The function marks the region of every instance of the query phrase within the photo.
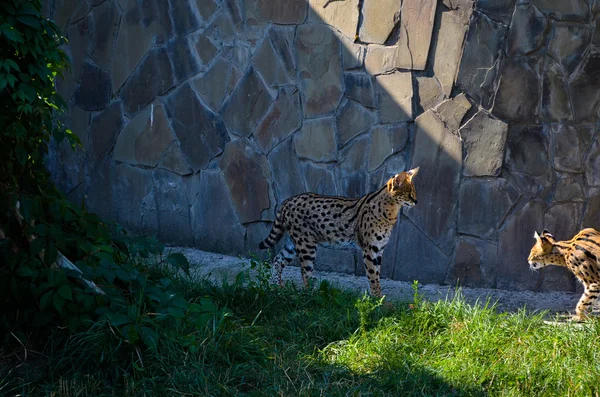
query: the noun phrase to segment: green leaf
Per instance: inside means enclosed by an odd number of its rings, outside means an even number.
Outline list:
[[[30,243],[30,247],[29,251],[31,255],[37,255],[42,252],[46,245],[46,239],[44,238],[36,238]]]
[[[155,351],[157,349],[158,335],[155,331],[150,328],[143,326],[142,326],[140,332],[141,330],[141,338],[145,345]]]
[[[35,29],[39,29],[41,26],[39,20],[32,16],[28,15],[18,15],[17,18],[18,21],[31,27]]]
[[[21,71],[19,66],[11,59],[6,59],[5,58],[4,63],[7,67],[8,65],[7,72],[10,72],[10,68],[17,70],[19,72]]]
[[[50,290],[43,294],[40,300],[40,306],[42,310],[43,310],[47,309],[50,305],[52,301],[52,297],[54,293],[54,291]]]
[[[58,288],[58,294],[65,299],[71,301],[73,300],[72,291],[71,287],[68,285],[63,285]]]
[[[168,313],[175,318],[181,318],[185,317],[185,314],[183,310],[179,308],[175,307],[168,307],[167,310]]]
[[[190,274],[189,269],[190,271],[190,265],[188,260],[183,254],[179,253],[171,253],[167,258],[167,263],[171,264],[173,267],[178,268],[182,270],[189,276]]]
[[[30,267],[26,265],[22,265],[17,269],[17,274],[22,277],[28,277],[28,278],[36,276],[38,272]]]
[[[131,323],[131,321],[127,315],[120,313],[111,312],[107,312],[105,315],[112,326],[119,326]]]
[[[21,43],[25,42],[21,34],[17,30],[12,27],[11,28],[5,29],[0,30],[0,33],[6,37],[10,40],[17,43]]]
[[[61,313],[65,303],[65,299],[61,296],[58,294],[54,294],[53,297],[53,305],[55,309],[59,312]]]

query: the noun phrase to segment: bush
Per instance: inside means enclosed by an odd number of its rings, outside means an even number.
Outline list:
[[[213,305],[205,299],[199,304],[187,302],[171,289],[170,279],[148,267],[148,263],[165,263],[187,272],[190,266],[181,253],[162,258],[164,247],[155,240],[133,238],[117,225],[106,222],[69,202],[53,185],[43,164],[50,139],[61,141],[66,138],[74,148],[78,143],[77,137],[57,119],[67,106],[56,92],[54,81],[68,66],[68,60],[60,47],[66,42],[56,25],[42,15],[41,0],[6,0],[0,3],[0,154],[0,188],[2,192],[0,199],[0,331],[5,341],[23,343],[33,335],[47,335],[47,328],[60,326],[73,331],[89,326],[94,322],[104,324],[108,333],[126,346],[155,348],[158,330],[176,318],[186,318],[200,326],[207,321],[206,312],[213,310]],[[70,262],[68,257],[76,267],[65,268]]]

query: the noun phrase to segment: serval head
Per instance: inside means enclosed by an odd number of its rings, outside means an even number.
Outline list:
[[[564,260],[563,256],[554,251],[554,245],[555,239],[545,228],[540,236],[536,230],[534,234],[535,243],[533,247],[531,248],[528,260],[531,270],[538,270],[543,267],[550,265],[560,265]]]
[[[416,190],[412,180],[419,170],[419,166],[408,171],[402,172],[389,179],[387,183],[387,189],[390,195],[395,198],[399,203],[409,207],[414,206],[417,202]]]

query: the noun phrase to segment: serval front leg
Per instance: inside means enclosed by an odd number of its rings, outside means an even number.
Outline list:
[[[598,297],[600,293],[600,284],[592,283],[585,286],[584,292],[579,301],[576,307],[576,315],[572,318],[576,321],[584,321],[588,315],[588,311],[591,307]]]
[[[363,248],[363,258],[366,274],[369,280],[370,290],[371,295],[377,297],[381,297],[380,273],[381,269],[381,263],[383,252],[383,247],[381,248],[374,245]]]

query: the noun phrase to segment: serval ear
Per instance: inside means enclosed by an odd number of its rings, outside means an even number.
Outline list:
[[[406,173],[408,180],[412,180],[412,179],[418,172],[420,167],[416,167],[408,171],[406,171]]]
[[[553,235],[546,229],[545,228],[542,232],[542,236],[544,236],[548,237],[553,238]]]
[[[536,240],[537,241],[541,241],[541,238],[537,231],[534,232],[534,237]]]

